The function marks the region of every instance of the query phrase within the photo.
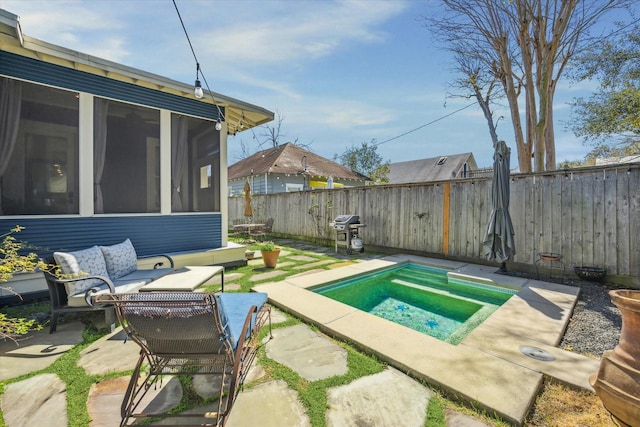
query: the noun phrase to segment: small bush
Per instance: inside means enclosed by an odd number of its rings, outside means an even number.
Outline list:
[[[34,253],[30,253],[21,256],[20,252],[25,249],[25,245],[21,242],[17,241],[13,235],[21,231],[24,227],[16,226],[7,233],[0,235],[3,239],[0,245],[0,283],[4,283],[11,279],[17,273],[23,273],[46,269],[47,265]],[[31,329],[41,329],[41,327],[34,327],[35,320],[29,320],[22,318],[15,318],[4,314],[0,314],[0,339],[8,338],[13,339],[18,336],[27,334]],[[0,288],[5,289],[19,296],[19,294],[8,287],[4,286],[0,286]]]
[[[260,245],[260,250],[264,252],[270,252],[275,250],[276,248],[276,246],[273,242],[269,241],[270,242],[265,242],[261,244]]]

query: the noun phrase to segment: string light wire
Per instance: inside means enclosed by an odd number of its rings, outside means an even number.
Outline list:
[[[177,5],[175,0],[172,0],[173,4],[182,27],[196,64],[198,64],[197,68],[204,82],[208,92],[212,99],[213,103],[216,107],[218,112],[218,121],[221,120],[225,121],[226,120],[222,112],[220,107],[216,101],[211,90],[207,80],[203,72],[194,49],[187,30]]]

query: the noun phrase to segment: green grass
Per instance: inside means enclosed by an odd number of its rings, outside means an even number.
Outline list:
[[[109,378],[120,376],[127,373],[118,373],[107,375],[87,375],[83,368],[77,365],[81,351],[105,334],[107,330],[99,331],[90,326],[83,333],[83,341],[63,354],[47,368],[5,381],[0,382],[0,394],[4,392],[7,385],[24,380],[37,375],[50,373],[58,376],[66,385],[68,426],[73,427],[87,427],[90,421],[86,403],[91,385]],[[0,411],[0,426],[5,426],[5,422]]]
[[[261,274],[273,270],[265,268],[259,259],[252,265],[248,265],[230,270],[227,273],[238,273],[242,275],[239,279],[227,282],[237,284],[240,286],[239,292],[248,292],[255,286],[261,283],[277,281],[294,274],[302,273],[311,269],[330,269],[331,264],[344,261],[328,255],[324,255],[315,253],[311,254],[307,251],[296,249],[279,245],[288,255],[281,254],[278,261],[278,265],[275,271],[282,272],[277,276],[258,281],[252,281],[251,277],[257,274]],[[307,264],[314,263],[322,261],[333,261],[324,265],[307,268],[299,268]],[[314,258],[314,261],[302,261],[291,258],[300,255],[310,256]],[[214,292],[220,289],[220,285],[208,285],[203,288],[209,292]],[[247,250],[259,251],[260,243],[255,243],[247,246]],[[242,241],[238,239],[238,244]]]
[[[348,384],[356,379],[381,372],[384,368],[384,364],[371,357],[358,352],[346,343],[333,341],[347,351],[347,362],[348,370],[346,374],[315,381],[309,381],[300,376],[297,372],[267,357],[264,347],[260,348],[258,357],[261,365],[271,379],[285,381],[289,387],[295,390],[310,419],[311,425],[315,427],[321,427],[326,426],[325,415],[326,411],[329,407],[327,401],[327,389]],[[274,326],[274,329],[290,326],[301,322],[291,320]]]
[[[373,357],[356,350],[349,344],[333,340],[347,352],[347,362],[348,370],[346,374],[317,381],[308,381],[289,368],[267,358],[264,345],[258,350],[258,360],[268,375],[245,387],[250,388],[271,379],[282,380],[298,393],[301,402],[314,427],[326,426],[325,413],[328,408],[327,397],[327,389],[347,384],[359,378],[381,372],[386,365]],[[91,385],[108,379],[131,374],[131,371],[114,373],[106,375],[88,375],[77,364],[81,351],[107,332],[98,331],[90,325],[83,335],[83,342],[73,347],[46,369],[0,383],[0,395],[6,385],[43,373],[52,373],[58,375],[67,385],[67,409],[70,427],[87,427],[90,421],[86,403]],[[280,256],[278,269],[283,275],[255,282],[250,280],[252,276],[268,271],[261,264],[229,269],[228,273],[241,273],[240,277],[234,280],[228,280],[227,284],[238,284],[241,292],[248,292],[254,286],[266,281],[271,282],[295,274],[299,274],[312,269],[330,269],[332,264],[346,262],[329,255],[320,254],[279,245],[289,254]],[[427,409],[426,427],[445,427],[445,408],[449,402],[435,391]],[[187,379],[180,378],[185,392],[177,410],[183,410],[203,404],[203,400],[194,393],[190,393],[191,385]],[[16,309],[23,313],[48,311],[49,307],[47,302]],[[287,321],[274,325],[274,329],[295,325],[302,322],[290,316]],[[314,258],[314,261],[301,261],[291,258],[297,255],[303,255]],[[299,267],[326,260],[333,262],[307,268]],[[204,290],[212,292],[219,290],[219,285],[206,286]],[[258,244],[249,245],[249,249],[258,250]],[[261,338],[267,335],[267,328],[263,328]],[[0,427],[5,425],[0,412]],[[291,265],[282,266],[285,262]],[[359,256],[355,253],[353,259]]]

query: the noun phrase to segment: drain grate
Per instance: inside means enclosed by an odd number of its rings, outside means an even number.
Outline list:
[[[552,361],[556,359],[552,354],[547,351],[537,347],[529,346],[520,346],[520,350],[524,355],[532,358],[537,360],[546,361]]]

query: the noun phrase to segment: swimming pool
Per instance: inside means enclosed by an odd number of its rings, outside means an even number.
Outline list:
[[[465,280],[451,276],[447,270],[407,263],[311,289],[312,291],[398,324],[402,325],[452,344],[457,344],[518,291]]]

